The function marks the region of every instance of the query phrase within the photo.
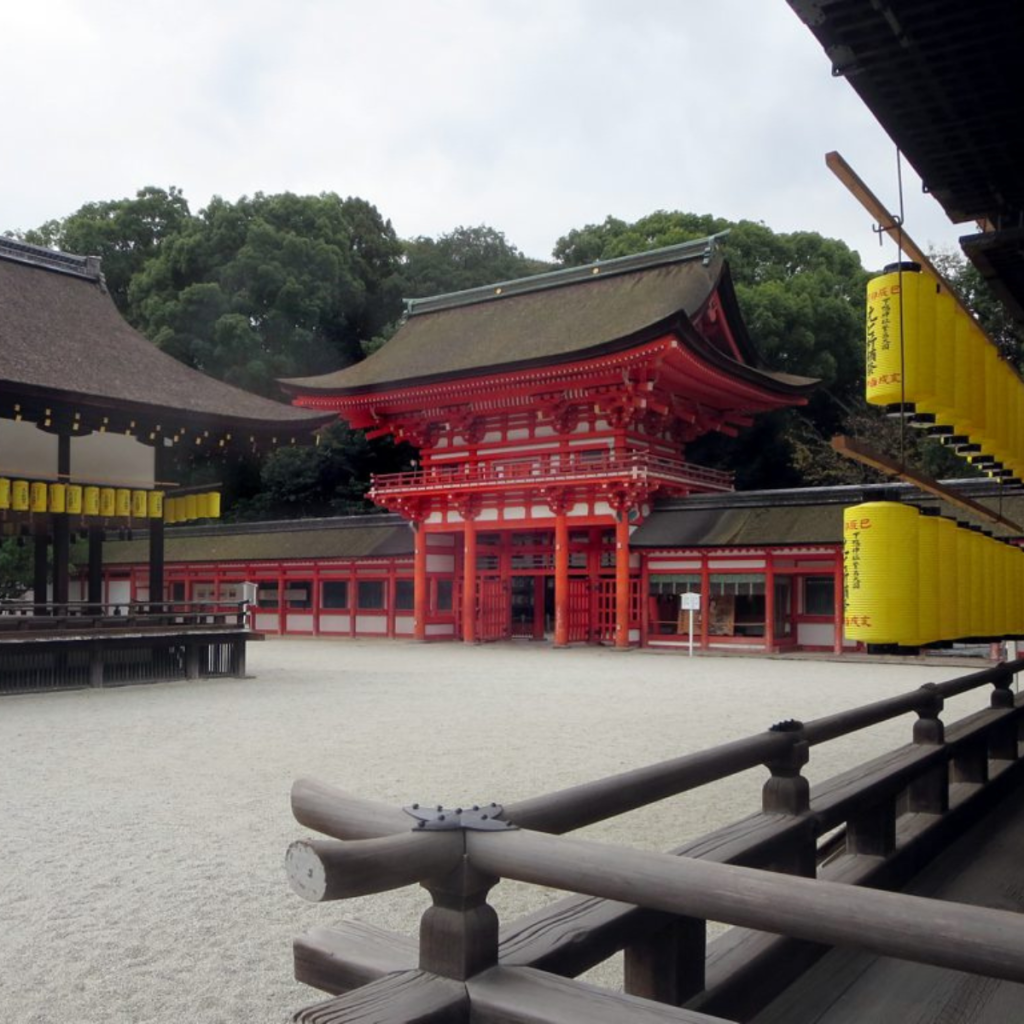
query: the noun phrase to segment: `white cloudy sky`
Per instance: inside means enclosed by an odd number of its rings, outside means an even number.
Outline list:
[[[11,0],[0,5],[0,37],[7,98],[0,114],[4,152],[0,162],[0,229],[30,228],[91,201],[127,197],[144,185],[180,186],[196,212],[215,194],[232,200],[255,191],[356,194],[374,203],[401,236],[436,235],[460,225],[490,224],[530,256],[546,258],[559,235],[612,214],[629,221],[662,207],[763,221],[777,231],[809,229],[845,239],[873,267],[891,258],[890,247],[880,251],[868,217],[824,166],[824,152],[838,149],[888,204],[896,206],[895,149],[845,81],[835,79],[817,42],[783,0],[243,0]],[[909,172],[905,176],[907,230],[921,245],[951,246],[958,234]]]

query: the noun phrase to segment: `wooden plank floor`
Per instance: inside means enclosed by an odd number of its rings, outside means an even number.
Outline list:
[[[1020,1024],[1024,1019],[1024,985],[840,949],[831,951],[809,972],[753,1019],[752,1024],[922,1024]],[[906,891],[925,896],[1024,913],[1024,791],[1010,797],[938,858]]]

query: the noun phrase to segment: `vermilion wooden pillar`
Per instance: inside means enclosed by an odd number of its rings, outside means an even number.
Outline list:
[[[462,594],[462,614],[463,640],[467,643],[474,643],[476,639],[476,591],[477,569],[477,539],[475,522],[467,516],[464,521],[463,587]]]
[[[616,648],[627,648],[629,644],[630,592],[629,547],[629,519],[627,511],[623,509],[618,515],[616,521],[616,601],[615,644]]]
[[[555,581],[554,588],[555,622],[554,646],[559,647],[567,646],[569,634],[568,611],[569,569],[569,538],[567,517],[565,511],[558,511],[555,520],[555,557],[554,561]]]
[[[771,552],[766,552],[765,567],[765,653],[772,653],[776,648],[775,639],[775,608],[774,569]]]
[[[837,553],[834,569],[834,653],[839,654],[843,652],[844,615],[844,562],[842,548]]]
[[[426,545],[426,533],[423,523],[415,523],[414,528],[415,545],[414,550],[414,640],[421,642],[426,641],[426,622],[428,603],[428,591]]]

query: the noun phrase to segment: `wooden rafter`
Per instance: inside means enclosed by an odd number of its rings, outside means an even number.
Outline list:
[[[988,522],[1003,526],[1018,534],[1024,534],[1024,530],[1019,525],[978,502],[957,493],[924,474],[904,466],[855,439],[840,435],[832,438],[831,447],[839,453],[886,474],[904,480],[954,506],[969,512]]]

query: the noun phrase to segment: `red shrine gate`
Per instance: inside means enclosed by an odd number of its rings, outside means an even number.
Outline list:
[[[427,640],[429,576],[439,570],[455,572],[456,634],[468,642],[553,632],[555,644],[609,641],[622,648],[640,639],[639,555],[629,556],[629,533],[647,516],[653,497],[732,490],[732,475],[685,462],[685,444],[711,430],[735,435],[758,412],[803,402],[814,381],[763,371],[742,324],[726,266],[708,239],[655,252],[409,303],[408,319],[390,342],[363,362],[328,376],[284,382],[298,405],[337,412],[371,437],[389,435],[418,447],[421,461],[414,471],[375,477],[369,497],[415,524],[414,636]]]

